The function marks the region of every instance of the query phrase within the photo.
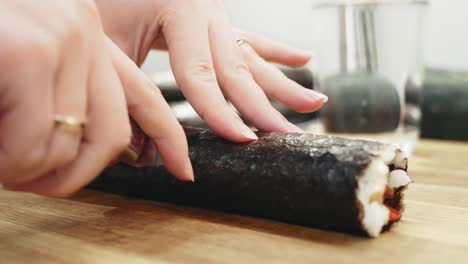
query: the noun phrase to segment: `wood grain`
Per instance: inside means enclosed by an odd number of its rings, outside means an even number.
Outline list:
[[[464,263],[468,260],[468,143],[433,141],[422,141],[410,161],[410,173],[414,180],[406,195],[406,210],[403,220],[391,231],[376,239],[370,239],[290,225],[272,221],[167,204],[137,200],[85,190],[66,200],[50,199],[33,195],[0,191],[0,263],[200,263],[373,263]]]

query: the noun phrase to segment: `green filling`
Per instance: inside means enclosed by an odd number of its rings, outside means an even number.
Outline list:
[[[390,210],[384,206],[381,206],[384,217],[383,218],[384,222],[384,226],[388,224],[389,224],[390,216]]]

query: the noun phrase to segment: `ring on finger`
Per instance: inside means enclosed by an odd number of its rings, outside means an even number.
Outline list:
[[[73,116],[69,115],[62,115],[59,114],[55,115],[54,120],[55,127],[59,130],[63,132],[74,134],[81,134],[85,126],[85,122],[81,121],[77,118]]]
[[[236,42],[238,46],[242,46],[244,44],[248,43],[246,39],[238,38],[236,41]]]

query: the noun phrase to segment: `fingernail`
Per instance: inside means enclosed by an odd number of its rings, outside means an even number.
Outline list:
[[[306,90],[305,91],[305,95],[310,98],[314,100],[322,100],[324,104],[325,103],[328,101],[328,96],[327,96],[323,94],[313,90],[308,89]]]
[[[190,160],[187,156],[187,159],[185,163],[186,164],[185,166],[184,173],[189,181],[194,182],[195,182],[194,174],[192,165]]]
[[[297,133],[304,133],[304,131],[300,128],[294,124],[288,121],[287,120],[286,125],[288,128],[290,132]]]
[[[239,119],[235,122],[237,122],[237,126],[240,132],[246,137],[252,140],[257,140],[258,138],[257,136],[249,127],[245,125],[241,119]]]
[[[323,102],[324,104],[328,102],[328,96],[324,95],[325,94],[320,94]]]

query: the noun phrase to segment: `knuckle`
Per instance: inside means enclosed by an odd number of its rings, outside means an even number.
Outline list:
[[[67,23],[66,28],[64,31],[63,36],[64,34],[64,39],[69,43],[74,45],[79,44],[83,42],[84,34],[84,27],[83,27],[79,17],[75,15],[75,17],[69,19]]]
[[[99,11],[96,4],[94,0],[76,0],[75,3],[76,1],[78,11],[81,16],[85,15],[87,18],[91,19],[98,20],[99,16]]]
[[[216,77],[214,68],[212,64],[212,63],[204,61],[198,61],[196,62],[188,65],[185,72],[186,72],[186,76],[189,80],[208,81],[210,82],[215,81]]]
[[[234,64],[233,70],[236,72],[243,74],[250,74],[250,70],[248,66],[246,65],[248,64],[243,63],[239,63],[235,65]]]
[[[85,35],[95,29],[99,22],[99,16],[96,5],[92,1],[86,0],[75,0],[75,8],[71,9],[62,19],[63,25],[60,32],[62,37],[66,42],[72,45],[79,45],[83,43]]]

